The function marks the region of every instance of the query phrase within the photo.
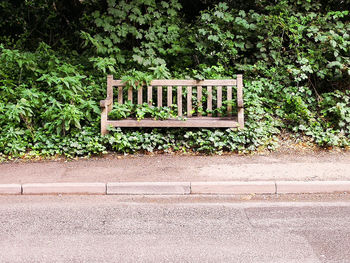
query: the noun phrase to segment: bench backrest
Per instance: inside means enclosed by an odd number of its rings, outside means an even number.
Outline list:
[[[101,117],[101,134],[104,135],[108,133],[107,126],[120,127],[159,127],[214,128],[236,128],[234,127],[244,128],[243,90],[243,84],[242,75],[237,75],[237,79],[215,80],[154,80],[150,82],[148,86],[140,86],[136,92],[132,87],[127,88],[127,100],[133,103],[137,100],[137,104],[142,104],[146,102],[151,106],[153,102],[153,92],[156,87],[155,101],[158,107],[163,107],[163,95],[166,94],[166,102],[167,106],[177,105],[179,117],[183,116],[183,93],[187,94],[186,102],[187,120],[180,119],[160,120],[145,119],[139,120],[134,119],[114,120],[108,120],[108,113],[113,109],[113,90],[116,86],[118,90],[117,100],[119,104],[123,104],[124,96],[123,91],[127,85],[120,80],[114,80],[110,74],[107,78],[107,98],[99,102],[102,108]],[[237,88],[237,117],[232,117],[232,103],[227,103],[227,117],[222,117],[218,113],[216,118],[212,116],[213,107],[221,108],[223,103],[223,90],[226,90],[226,95],[227,101],[232,101],[232,92],[235,85]],[[202,116],[202,110],[197,110],[197,116],[193,117],[193,108],[202,109],[202,102],[203,90],[205,88],[207,116]],[[193,87],[195,87],[196,97],[197,104],[193,106]],[[173,97],[173,93],[176,89],[176,96]],[[143,94],[144,89],[148,94]],[[215,100],[212,96],[216,94]],[[133,98],[134,94],[137,98]]]
[[[237,86],[237,92],[238,122],[240,119],[240,114],[243,119],[243,84],[242,75],[237,75],[237,79],[213,80],[154,80],[149,83],[149,86],[145,87],[147,92],[146,102],[150,105],[152,104],[153,92],[156,88],[157,107],[165,106],[163,103],[163,90],[165,87],[167,91],[166,94],[166,103],[168,107],[176,103],[178,110],[178,116],[182,117],[183,88],[186,87],[187,91],[186,107],[187,109],[187,117],[192,117],[192,88],[196,86],[197,96],[197,107],[202,107],[203,88],[206,88],[207,100],[206,98],[207,103],[206,108],[209,112],[213,110],[213,88],[216,88],[216,107],[221,109],[223,100],[223,87],[227,87],[226,97],[228,101],[232,100],[232,87]],[[123,104],[123,91],[126,85],[122,80],[114,80],[110,74],[107,78],[107,97],[111,99],[113,105],[113,87],[117,87],[118,91],[117,99],[119,104]],[[142,104],[144,101],[143,97],[144,88],[137,89],[137,104]],[[127,91],[127,100],[134,103],[136,100],[133,96],[133,88],[129,87]],[[232,117],[232,103],[227,103],[227,115]],[[176,89],[176,102],[173,101],[173,93]],[[201,112],[197,112],[197,116],[201,116]],[[210,117],[212,113],[208,113],[208,117]]]

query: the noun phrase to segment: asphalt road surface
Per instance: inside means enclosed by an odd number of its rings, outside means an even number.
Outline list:
[[[305,201],[292,202],[288,201],[243,201],[214,197],[196,199],[196,197],[150,197],[84,196],[18,196],[10,197],[2,196],[0,200],[0,262],[260,262],[350,262],[350,204],[349,200]]]

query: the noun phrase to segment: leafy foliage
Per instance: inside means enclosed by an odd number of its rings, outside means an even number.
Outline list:
[[[302,1],[284,0],[268,1],[264,0],[234,1],[200,0],[191,1],[177,0],[161,1],[151,0],[109,1],[87,0],[60,1],[50,0],[29,1],[5,0],[0,2],[0,29],[3,33],[0,37],[0,159],[27,154],[44,156],[65,155],[69,157],[103,153],[107,151],[127,152],[148,151],[194,151],[210,153],[224,151],[249,152],[264,148],[273,149],[276,145],[276,137],[282,129],[300,138],[306,136],[321,147],[348,147],[350,139],[350,33],[350,0],[308,0]],[[99,135],[100,110],[97,102],[106,96],[106,74],[112,74],[121,79],[136,92],[140,85],[146,85],[153,79],[187,78],[202,79],[232,78],[239,73],[244,73],[244,94],[246,125],[245,130],[217,129],[113,129],[106,138]],[[163,119],[176,116],[177,107],[157,109],[148,105],[115,104],[110,117],[118,119],[127,117]],[[223,113],[222,108],[213,113]]]
[[[124,119],[129,117],[133,117],[137,119],[137,120],[141,120],[145,118],[151,118],[155,120],[162,120],[172,118],[177,118],[177,114],[175,111],[176,106],[168,107],[159,107],[159,108],[151,106],[147,103],[145,103],[138,105],[133,104],[129,101],[123,104],[115,103],[113,108],[109,115],[110,119]]]
[[[95,48],[97,54],[114,58],[117,64],[130,66],[139,65],[146,67],[161,65],[166,63],[166,61],[186,51],[186,49],[181,44],[181,28],[182,24],[178,12],[182,6],[176,0],[168,1],[162,1],[158,3],[154,0],[143,1],[143,0],[122,1],[108,0],[106,9],[102,11],[97,10],[91,14],[94,25],[94,32],[82,32],[82,36],[86,39],[86,44],[92,44]]]

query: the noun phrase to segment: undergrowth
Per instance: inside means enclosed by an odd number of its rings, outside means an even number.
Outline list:
[[[139,0],[123,1],[73,1],[66,5],[50,0],[28,1],[4,1],[0,2],[0,16],[8,18],[0,21],[0,91],[0,160],[30,156],[64,156],[68,157],[98,155],[108,152],[128,153],[157,151],[168,152],[172,151],[209,153],[234,152],[247,153],[264,149],[275,150],[277,138],[283,129],[296,138],[307,138],[317,146],[325,148],[333,147],[348,148],[350,140],[350,34],[349,1],[294,1],[290,0],[268,1],[197,1],[197,8],[189,8],[190,2],[177,0],[165,1],[143,1]],[[130,128],[112,129],[106,137],[99,136],[100,109],[98,101],[106,97],[106,74],[113,74],[115,79],[121,79],[136,90],[140,83],[148,83],[153,79],[221,79],[234,78],[236,74],[244,74],[245,129],[134,129]],[[120,105],[116,103],[109,118],[120,119],[128,117],[164,119],[176,118],[178,109],[174,106],[158,109],[147,104],[139,105],[128,104]],[[230,103],[236,108],[235,100],[225,102],[222,108],[211,113],[199,108],[193,108],[205,115],[209,113],[224,115],[226,104]]]

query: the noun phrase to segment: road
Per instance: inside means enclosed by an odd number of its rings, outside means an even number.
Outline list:
[[[315,201],[301,200],[294,202],[283,200],[244,200],[227,197],[150,197],[86,196],[1,196],[0,201],[0,262],[304,262],[350,262],[350,202],[344,199],[338,200]]]

